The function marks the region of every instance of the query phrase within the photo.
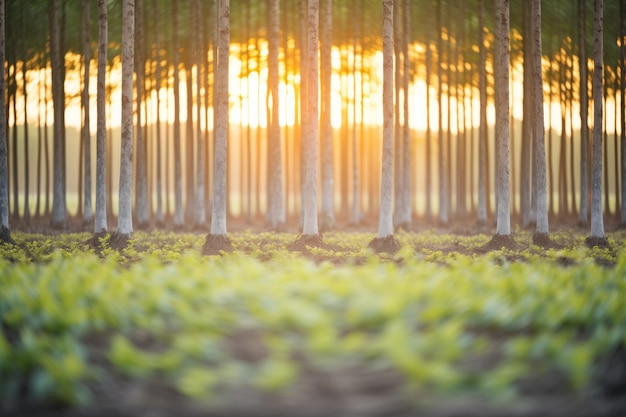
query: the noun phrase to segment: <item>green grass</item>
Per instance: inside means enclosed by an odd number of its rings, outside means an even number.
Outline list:
[[[602,360],[626,341],[626,259],[622,234],[610,235],[611,250],[587,249],[582,243],[584,237],[571,234],[556,235],[570,247],[546,253],[530,244],[530,236],[520,232],[516,237],[526,248],[518,252],[477,253],[473,249],[489,241],[489,236],[457,236],[428,233],[398,235],[404,247],[395,255],[378,256],[365,249],[371,234],[328,233],[324,238],[333,250],[314,249],[306,256],[283,249],[295,239],[294,235],[244,232],[231,235],[237,253],[208,257],[200,255],[204,235],[137,232],[128,248],[119,252],[105,248],[97,253],[82,243],[89,237],[88,233],[50,237],[13,233],[19,247],[0,246],[0,402],[10,400],[27,386],[27,400],[87,405],[94,400],[94,387],[109,373],[141,381],[157,377],[182,395],[201,401],[219,401],[217,393],[241,385],[265,393],[290,393],[314,369],[324,371],[352,368],[388,370],[401,376],[403,390],[410,393],[465,394],[494,399],[510,399],[518,396],[523,381],[557,374],[564,380],[562,390],[577,395],[595,391]],[[241,352],[239,344],[254,346],[254,350]]]

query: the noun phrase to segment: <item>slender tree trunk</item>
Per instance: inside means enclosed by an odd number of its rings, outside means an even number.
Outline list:
[[[578,0],[579,48],[580,90],[580,112],[581,126],[580,177],[581,181],[580,190],[580,199],[579,224],[586,226],[588,224],[589,212],[589,168],[588,164],[589,158],[589,138],[588,115],[588,89],[587,84],[588,80],[587,71],[587,59],[585,43],[585,0]]]
[[[479,0],[479,65],[479,93],[480,107],[479,111],[480,115],[479,129],[478,172],[478,211],[477,218],[479,226],[485,226],[487,223],[487,210],[488,198],[486,185],[487,177],[487,165],[488,161],[487,154],[488,137],[487,124],[487,105],[486,82],[486,55],[485,38],[484,7],[484,0]]]
[[[9,217],[8,184],[8,160],[7,137],[7,122],[5,102],[6,87],[5,72],[5,41],[6,37],[5,30],[5,0],[0,0],[0,241],[7,242],[11,242],[10,232]]]
[[[65,119],[64,115],[65,109],[64,78],[64,59],[61,48],[60,17],[60,7],[59,0],[50,0],[49,4],[50,20],[50,43],[52,67],[52,82],[54,117],[53,162],[53,198],[51,226],[56,229],[64,229],[67,224],[66,190],[65,177],[65,167],[64,163],[65,141],[64,131],[65,127]]]
[[[25,23],[24,19],[25,9],[24,3],[22,3],[22,38],[20,41],[22,49],[22,70],[23,104],[24,125],[23,128],[24,136],[23,140],[24,144],[24,212],[23,219],[24,223],[28,225],[30,221],[30,165],[29,144],[30,140],[29,135],[28,123],[27,72],[27,59],[25,41],[26,43]]]
[[[307,62],[306,67],[307,71],[306,82],[307,99],[306,114],[307,121],[303,144],[305,165],[303,191],[303,236],[311,236],[318,235],[317,202],[318,162],[319,156],[318,145],[319,141],[318,122],[318,90],[319,86],[318,73],[318,50],[319,0],[308,0],[307,35]]]
[[[533,128],[534,146],[533,146],[537,169],[537,211],[537,219],[536,230],[537,234],[548,235],[549,231],[547,199],[547,189],[546,166],[544,114],[542,64],[541,23],[542,18],[541,7],[541,0],[531,0],[531,7],[532,45],[532,65],[533,119],[534,124]]]
[[[603,109],[603,99],[602,95],[603,87],[603,0],[594,0],[594,49],[593,54],[594,60],[593,83],[594,117],[592,158],[592,181],[591,186],[592,190],[591,219],[591,228],[590,237],[605,239],[602,205],[602,131]]]
[[[448,189],[447,185],[448,181],[447,177],[446,148],[444,140],[443,123],[443,56],[442,58],[443,48],[442,31],[443,29],[441,21],[442,15],[441,2],[437,2],[437,44],[438,60],[437,64],[438,70],[438,89],[437,93],[438,97],[438,154],[439,164],[438,168],[439,172],[439,223],[446,226],[449,220],[448,211]]]
[[[156,172],[155,176],[156,200],[156,211],[155,216],[156,224],[160,226],[164,225],[163,198],[163,175],[162,170],[163,160],[162,151],[161,122],[160,112],[161,106],[160,94],[161,88],[161,54],[159,19],[157,0],[152,0],[152,18],[154,31],[153,34],[153,39],[155,46],[155,87],[156,91],[155,100],[155,118],[156,140]]]
[[[353,78],[354,103],[353,110],[352,150],[352,204],[350,216],[350,223],[357,226],[360,222],[361,211],[360,186],[360,170],[361,162],[360,158],[361,152],[361,147],[359,144],[359,136],[363,137],[357,133],[364,123],[362,115],[363,111],[363,101],[362,88],[360,97],[361,109],[361,122],[360,127],[357,122],[357,94],[358,84],[356,75],[357,73],[357,57],[361,57],[361,66],[359,74],[363,77],[363,64],[362,55],[357,54],[358,42],[360,35],[360,19],[355,19],[355,28],[353,38],[353,74],[356,74]],[[353,0],[353,4],[354,11],[358,9],[357,1]]]
[[[382,161],[378,234],[377,238],[370,242],[370,246],[379,251],[383,250],[388,252],[397,250],[399,245],[393,236],[393,213],[392,209],[393,169],[394,148],[393,144],[394,136],[393,75],[393,60],[394,42],[393,29],[394,25],[393,0],[383,0],[383,119],[383,134]]]
[[[506,236],[511,235],[510,218],[509,162],[510,131],[509,126],[510,117],[509,98],[509,74],[510,64],[509,41],[509,0],[496,0],[496,61],[496,108],[497,130],[496,134],[497,140],[497,188],[498,209],[497,216],[497,234]]]
[[[403,101],[402,105],[403,111],[402,140],[402,157],[400,161],[402,167],[401,172],[402,178],[400,191],[401,195],[400,202],[401,205],[396,225],[410,231],[412,221],[411,214],[411,135],[409,119],[410,112],[409,105],[409,86],[410,72],[409,47],[411,27],[410,12],[410,4],[409,0],[403,0],[401,3],[403,7],[402,18],[402,44],[403,67],[401,80],[403,93]]]
[[[172,16],[174,32],[173,37],[174,57],[173,68],[174,72],[173,76],[174,104],[174,125],[173,129],[174,155],[174,192],[175,196],[174,213],[174,228],[182,228],[184,223],[183,193],[182,174],[181,133],[180,120],[180,85],[179,74],[180,54],[178,36],[178,20],[177,1],[172,1]]]
[[[82,10],[82,18],[81,35],[84,64],[83,69],[83,79],[84,85],[81,97],[83,112],[83,136],[82,140],[83,144],[84,170],[84,179],[83,190],[78,190],[83,192],[83,224],[88,225],[92,219],[92,210],[91,185],[92,181],[91,176],[91,146],[89,90],[91,51],[90,40],[90,30],[89,26],[90,14],[89,0],[84,0],[81,2]]]
[[[524,88],[523,102],[522,141],[520,167],[520,200],[522,223],[522,227],[527,228],[530,224],[531,198],[531,155],[534,149],[532,145],[533,135],[531,124],[532,117],[536,117],[536,115],[530,116],[536,111],[531,94],[534,94],[534,88],[535,74],[531,79],[530,75],[533,68],[531,64],[531,59],[534,59],[534,52],[532,49],[531,36],[526,36],[532,34],[532,22],[531,9],[534,3],[532,2],[524,2],[524,32],[526,35],[523,39],[524,69],[523,90]],[[540,98],[543,100],[543,93]]]
[[[280,230],[285,224],[285,212],[281,133],[279,121],[279,54],[280,32],[280,0],[269,0],[268,7],[269,40],[268,71],[268,89],[271,95],[271,113],[268,128],[268,146],[269,196],[268,200],[270,205],[268,211],[270,227],[275,230]]]
[[[97,97],[97,121],[96,144],[96,203],[94,225],[94,234],[104,233],[108,230],[107,215],[107,198],[106,181],[107,175],[106,171],[107,167],[106,142],[107,129],[106,122],[106,73],[108,41],[108,19],[107,0],[98,0],[99,20],[98,51]]]
[[[214,178],[214,193],[210,235],[226,238],[227,233],[226,199],[227,195],[226,185],[227,169],[227,151],[229,120],[228,110],[229,92],[228,74],[229,68],[230,22],[230,0],[219,0],[218,7],[218,36],[217,43],[218,53],[215,89],[216,93],[215,116]]]
[[[37,150],[37,157],[36,190],[36,199],[35,216],[39,217],[41,214],[41,187],[42,164],[43,142],[42,124],[41,120],[42,118],[41,109],[43,102],[42,97],[42,93],[41,88],[43,84],[40,79],[37,87],[38,91],[37,118],[37,139],[38,143]]]
[[[202,44],[203,34],[203,26],[200,20],[202,13],[202,2],[198,0],[194,0],[193,4],[195,12],[193,21],[195,29],[196,59],[196,77],[197,93],[196,91],[197,102],[196,113],[197,125],[196,140],[197,138],[196,155],[196,205],[195,209],[196,215],[195,221],[198,226],[203,227],[206,222],[205,191],[205,158],[205,149],[206,135],[202,128],[201,118],[202,114],[202,99],[203,75],[202,70],[204,61],[203,56],[204,48]]]
[[[122,34],[122,72],[121,141],[120,164],[118,221],[117,232],[121,237],[129,238],[133,231],[132,206],[132,184],[133,170],[132,163],[133,141],[133,77],[134,53],[135,7],[135,0],[124,0],[122,10],[123,19]]]
[[[142,105],[144,97],[145,79],[145,62],[143,46],[144,44],[144,23],[143,0],[134,0],[136,4],[135,29],[135,59],[134,63],[136,78],[136,155],[135,199],[136,211],[135,213],[138,227],[143,230],[148,227],[150,213],[149,210],[148,191],[147,176],[147,159],[145,139],[143,133],[145,118],[142,111]]]
[[[620,129],[621,157],[621,199],[620,224],[622,227],[626,226],[626,96],[626,43],[622,42],[620,46]],[[624,0],[620,0],[620,23],[619,27],[620,33],[620,39],[625,39],[626,35],[626,6]]]
[[[426,183],[425,186],[425,217],[428,222],[432,219],[432,137],[432,131],[430,118],[432,101],[430,92],[432,63],[432,47],[430,41],[426,46],[426,77],[425,81],[426,87],[426,116],[425,151],[425,171],[426,169],[425,178]]]
[[[333,140],[332,135],[331,116],[332,112],[331,101],[331,86],[332,64],[331,59],[332,37],[332,8],[333,4],[332,0],[321,0],[320,41],[321,77],[320,75],[321,89],[321,174],[322,178],[321,183],[321,210],[320,227],[324,230],[331,230],[334,226],[335,221],[334,206]],[[347,196],[342,196],[343,201]],[[342,137],[342,141],[348,139]]]
[[[186,93],[186,108],[187,114],[185,138],[185,156],[184,160],[185,176],[185,204],[184,208],[185,212],[184,217],[192,224],[196,217],[194,212],[196,204],[195,193],[194,149],[194,138],[193,101],[193,79],[192,75],[193,63],[193,47],[187,52],[187,56],[184,64],[186,81],[185,85]],[[193,34],[189,34],[190,38],[190,45],[194,36]]]

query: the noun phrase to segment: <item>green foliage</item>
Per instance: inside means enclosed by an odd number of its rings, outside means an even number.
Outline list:
[[[304,374],[303,365],[324,370],[355,366],[367,369],[386,369],[404,376],[407,390],[443,394],[460,391],[495,398],[514,398],[520,381],[541,371],[564,374],[573,392],[590,391],[601,360],[626,341],[626,260],[621,235],[611,236],[612,250],[586,249],[581,238],[570,236],[570,247],[546,252],[528,243],[531,237],[521,234],[516,238],[525,249],[518,252],[503,251],[481,254],[473,250],[488,241],[488,236],[453,236],[430,233],[398,235],[403,248],[394,255],[377,256],[366,249],[370,234],[329,233],[324,238],[330,249],[313,250],[310,254],[290,253],[284,249],[295,238],[288,234],[232,234],[235,253],[208,257],[201,256],[202,235],[137,232],[129,246],[120,252],[110,249],[105,239],[99,253],[87,248],[85,234],[43,238],[16,233],[17,246],[0,245],[0,381],[0,400],[14,398],[19,387],[26,385],[33,400],[52,400],[66,404],[88,403],[91,384],[105,372],[115,372],[132,379],[161,378],[185,396],[199,400],[212,400],[217,391],[239,386],[270,392],[292,391]],[[105,335],[104,357],[109,369],[93,358],[88,340],[95,335]],[[482,357],[491,357],[486,366],[472,366]]]

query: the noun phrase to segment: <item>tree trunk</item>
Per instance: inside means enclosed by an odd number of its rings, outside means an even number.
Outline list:
[[[202,128],[201,118],[202,114],[202,100],[203,74],[202,69],[204,65],[203,52],[205,50],[202,44],[203,34],[203,26],[200,20],[202,13],[202,3],[198,0],[194,0],[193,4],[194,8],[194,16],[193,21],[194,25],[196,52],[196,83],[197,87],[196,95],[197,99],[196,116],[197,128],[196,137],[197,141],[196,152],[196,194],[195,221],[197,226],[204,227],[206,220],[205,193],[205,149],[206,135]]]
[[[578,0],[578,17],[579,55],[580,85],[580,113],[581,125],[580,178],[581,182],[580,189],[580,201],[579,224],[584,225],[588,225],[589,209],[589,168],[588,164],[589,158],[589,138],[588,115],[588,89],[587,84],[588,80],[587,71],[587,61],[585,35],[585,0]]]
[[[174,75],[173,73],[174,107],[174,125],[173,129],[174,155],[174,192],[175,196],[174,211],[174,228],[183,228],[184,220],[182,170],[181,138],[180,115],[180,86],[179,73],[180,53],[178,37],[178,24],[177,1],[172,1],[173,38],[174,58],[173,67]]]
[[[133,170],[132,163],[133,141],[133,77],[134,53],[135,7],[135,0],[124,0],[122,10],[123,19],[122,34],[122,70],[121,141],[120,164],[118,221],[117,233],[123,237],[130,237],[133,231],[132,206],[132,184]]]
[[[537,216],[536,233],[548,235],[549,231],[547,197],[546,159],[545,146],[545,129],[544,125],[542,59],[541,26],[542,15],[541,10],[541,0],[532,0],[531,5],[532,47],[530,48],[532,52],[532,88],[533,96],[532,100],[533,108],[533,115],[532,119],[534,123],[533,130],[534,143],[533,146],[537,169],[536,168],[537,193],[536,197],[537,205],[536,212]]]
[[[622,227],[626,226],[626,100],[625,96],[626,92],[626,43],[622,42],[620,48],[620,121],[621,163],[621,199],[620,224]],[[624,0],[620,0],[620,22],[619,26],[620,34],[620,39],[626,38],[626,7]]]
[[[152,18],[154,30],[153,39],[155,46],[155,87],[156,91],[155,100],[155,118],[156,140],[156,171],[155,175],[156,201],[156,211],[155,216],[156,224],[162,226],[164,222],[163,201],[163,180],[162,167],[163,163],[162,150],[161,125],[160,111],[161,105],[160,95],[161,87],[161,49],[159,32],[160,32],[158,16],[158,7],[157,0],[152,0]]]
[[[147,175],[147,166],[146,145],[143,133],[144,125],[144,116],[142,110],[142,105],[144,97],[145,79],[145,62],[143,46],[144,45],[143,0],[134,0],[136,4],[135,31],[135,62],[134,62],[136,78],[136,157],[135,199],[136,211],[135,213],[137,222],[139,228],[144,229],[148,227],[149,217],[150,216],[149,209]]]
[[[426,77],[425,81],[426,87],[426,114],[425,153],[425,172],[425,205],[425,217],[428,222],[432,219],[432,153],[432,131],[430,119],[432,101],[430,92],[432,63],[432,48],[430,42],[426,46]]]
[[[520,192],[521,198],[520,202],[522,222],[522,227],[527,228],[530,224],[531,201],[530,203],[531,191],[531,155],[534,149],[532,145],[533,135],[533,130],[531,126],[531,120],[536,109],[533,105],[533,101],[535,75],[531,78],[530,74],[536,64],[532,61],[534,57],[533,45],[531,41],[532,31],[531,27],[534,16],[531,16],[531,9],[534,2],[524,2],[524,24],[523,51],[524,59],[523,64],[524,68],[523,91],[524,89],[523,103],[522,140],[520,167]],[[543,102],[543,92],[541,98]]]
[[[94,225],[94,234],[105,233],[108,228],[107,221],[106,162],[107,158],[106,151],[106,136],[107,132],[106,119],[106,74],[108,39],[108,21],[107,0],[98,0],[99,20],[98,51],[97,97],[97,122],[96,145],[96,203]]]
[[[394,0],[383,0],[383,120],[383,133],[382,164],[380,196],[380,209],[378,229],[378,238],[383,239],[393,235],[392,206],[393,168],[393,157],[394,149],[393,145],[394,133],[393,76],[393,51],[394,46],[393,29],[394,25],[393,4]]]
[[[487,165],[488,161],[487,154],[488,137],[487,124],[487,105],[486,82],[486,55],[485,38],[484,7],[484,0],[479,0],[479,53],[480,57],[479,62],[479,95],[480,107],[479,111],[480,115],[479,129],[478,172],[478,208],[477,219],[479,225],[486,225],[487,221],[487,210],[488,198],[486,186],[487,176]]]
[[[82,37],[84,66],[83,78],[84,82],[83,93],[81,97],[83,112],[83,155],[84,159],[83,166],[84,173],[83,192],[83,224],[88,225],[91,221],[92,210],[91,209],[91,138],[90,119],[89,114],[90,110],[89,101],[89,81],[91,57],[91,40],[89,34],[89,6],[90,0],[84,0],[81,2],[83,11],[81,37]]]
[[[0,179],[0,240],[5,241],[10,241],[9,209],[8,192],[8,160],[7,137],[7,122],[5,102],[6,87],[5,70],[5,0],[0,0]]]
[[[270,227],[274,230],[280,230],[285,224],[285,212],[281,134],[279,119],[279,54],[280,32],[280,2],[276,0],[269,0],[268,7],[269,43],[268,48],[269,52],[268,59],[268,90],[271,96],[271,104],[268,128],[268,172],[269,176],[268,203],[268,214]]]
[[[309,236],[318,235],[317,202],[318,162],[319,157],[318,144],[319,140],[318,123],[318,90],[319,86],[318,73],[318,48],[319,0],[308,0],[307,35],[307,61],[306,65],[307,73],[306,79],[307,103],[305,116],[308,120],[306,124],[306,131],[303,144],[305,165],[303,191],[303,236]]]
[[[410,3],[409,0],[403,0],[402,25],[402,44],[403,68],[401,81],[403,93],[403,101],[402,105],[403,111],[402,140],[401,176],[402,174],[400,193],[400,210],[398,211],[397,226],[409,230],[412,222],[411,213],[411,136],[409,119],[409,95],[410,73],[409,44],[411,37]]]
[[[67,224],[66,192],[64,156],[65,148],[65,134],[64,136],[65,122],[64,63],[64,59],[61,48],[60,17],[60,9],[59,0],[50,0],[49,4],[50,24],[50,48],[52,67],[52,85],[54,116],[53,157],[53,198],[51,226],[56,229],[64,229]]]
[[[321,68],[321,74],[320,78],[321,86],[321,175],[321,226],[322,230],[331,230],[335,225],[334,202],[333,143],[331,120],[332,109],[331,104],[331,87],[332,65],[331,59],[332,37],[332,8],[333,4],[332,0],[321,0],[320,38],[321,52],[320,50]],[[348,138],[342,137],[342,142]],[[343,201],[348,196],[342,196]]]
[[[438,89],[437,93],[438,97],[438,154],[439,164],[438,168],[439,172],[439,223],[446,226],[449,220],[448,211],[448,195],[447,178],[446,147],[444,142],[443,121],[443,61],[442,57],[443,51],[442,29],[441,16],[442,18],[441,2],[437,2],[437,45],[438,61],[437,65],[438,69]]]
[[[509,161],[510,132],[509,127],[510,116],[509,99],[510,56],[509,49],[509,0],[496,0],[496,7],[496,77],[496,111],[497,129],[496,133],[497,143],[497,221],[497,234],[507,236],[511,234],[510,219]]]
[[[227,168],[226,164],[227,160],[228,126],[229,122],[228,108],[229,94],[228,72],[229,68],[230,22],[230,0],[219,0],[218,9],[218,37],[217,41],[218,55],[215,86],[216,95],[215,112],[215,135],[214,158],[214,187],[213,204],[210,235],[226,237],[227,233],[226,202],[227,195],[226,184]]]
[[[23,140],[24,144],[24,210],[23,219],[24,223],[28,225],[30,222],[30,168],[29,142],[30,142],[28,126],[27,72],[26,38],[25,27],[25,21],[24,17],[25,11],[25,6],[23,2],[21,7],[22,27],[22,35],[20,40],[22,57],[22,68],[23,106],[24,125],[23,128],[24,136]]]
[[[603,37],[603,0],[594,0],[594,47],[593,54],[594,60],[593,83],[594,116],[593,137],[592,162],[592,181],[591,186],[592,190],[591,219],[591,227],[590,238],[605,238],[602,205],[602,131],[603,109]]]

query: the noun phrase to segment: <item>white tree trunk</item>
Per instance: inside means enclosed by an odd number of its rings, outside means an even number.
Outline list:
[[[202,44],[202,33],[203,27],[201,23],[202,10],[200,0],[194,0],[193,4],[194,10],[193,22],[195,35],[194,37],[196,61],[196,73],[197,85],[196,92],[198,103],[196,117],[197,130],[196,169],[196,205],[195,210],[196,218],[195,220],[197,225],[202,226],[206,223],[205,191],[205,135],[202,128],[201,117],[202,119],[202,107],[200,104],[202,100],[201,94],[203,83],[202,71],[204,58]]]
[[[393,213],[392,208],[393,198],[392,194],[393,188],[393,151],[394,131],[393,80],[393,53],[394,49],[393,28],[394,23],[393,18],[393,0],[383,0],[383,138],[382,161],[380,205],[378,233],[378,238],[385,238],[393,235]]]
[[[271,228],[278,229],[285,223],[285,211],[284,188],[281,139],[281,131],[279,121],[279,54],[280,32],[280,0],[271,0],[269,4],[268,17],[269,32],[268,81],[268,86],[271,97],[271,114],[269,126],[268,150],[269,154],[269,196],[268,201],[270,205],[268,209],[269,221]]]
[[[532,0],[531,9],[532,41],[532,81],[533,85],[534,127],[534,153],[536,160],[536,181],[537,185],[536,200],[536,213],[537,217],[536,232],[544,234],[549,234],[547,195],[547,181],[544,120],[543,99],[542,58],[541,27],[541,22],[542,18],[541,9],[541,0]]]
[[[106,120],[106,75],[108,40],[108,21],[107,0],[98,0],[99,20],[98,57],[97,92],[97,122],[96,145],[96,202],[94,228],[94,233],[99,233],[106,232],[108,228],[107,221],[106,201],[107,197],[106,192],[106,135],[107,131]]]
[[[143,25],[143,0],[135,0],[136,4],[135,33],[135,58],[136,88],[137,92],[136,101],[136,167],[137,171],[135,180],[136,192],[135,198],[136,212],[136,219],[140,227],[146,227],[149,221],[149,208],[146,159],[145,139],[143,135],[144,122],[144,118],[142,109],[145,74],[143,43],[144,32]]]
[[[318,54],[319,0],[308,0],[308,6],[307,31],[308,35],[307,56],[307,101],[306,116],[308,120],[304,137],[304,150],[305,166],[303,190],[303,236],[318,235],[317,202],[318,164],[319,156],[318,145],[319,141],[318,92],[319,87],[318,66]]]
[[[496,7],[496,74],[496,109],[497,129],[496,133],[497,145],[497,228],[497,234],[507,236],[511,234],[510,217],[510,181],[509,177],[510,151],[510,124],[509,89],[510,67],[509,34],[509,0],[496,0]]]
[[[90,9],[89,5],[91,0],[82,0],[82,21],[81,32],[84,66],[84,72],[83,76],[84,82],[84,86],[81,97],[82,105],[84,111],[83,130],[84,171],[83,221],[86,225],[92,220],[92,192],[91,185],[92,181],[91,156],[90,110],[89,100],[90,101],[89,89],[91,50],[89,33]]]
[[[402,46],[403,62],[402,80],[403,100],[403,117],[402,146],[403,152],[401,160],[402,167],[401,196],[400,200],[401,204],[397,224],[409,228],[412,222],[411,213],[411,141],[409,97],[410,79],[410,63],[408,46],[410,41],[411,25],[409,0],[403,0],[403,42]]]
[[[322,108],[321,113],[321,171],[322,178],[321,187],[321,215],[324,228],[329,229],[334,227],[335,218],[334,213],[334,184],[333,161],[333,144],[331,118],[332,111],[331,94],[331,84],[332,64],[331,60],[332,40],[332,0],[322,0],[322,8],[320,21],[321,25],[320,42],[321,40],[321,104]]]
[[[586,40],[585,39],[585,0],[579,0],[578,4],[579,10],[578,22],[579,26],[579,44],[580,98],[581,141],[580,162],[580,200],[579,223],[587,226],[589,213],[589,168],[588,164],[589,156],[589,138],[588,115],[588,86],[587,63],[587,55],[585,51]]]
[[[594,48],[593,52],[594,62],[594,69],[592,82],[594,106],[594,115],[592,159],[592,181],[591,186],[592,190],[591,215],[591,232],[590,236],[593,238],[603,238],[605,234],[604,229],[602,206],[602,163],[603,149],[602,144],[603,134],[602,130],[603,122],[603,98],[602,94],[603,88],[603,0],[594,0]]]
[[[228,74],[229,70],[230,21],[230,0],[218,0],[218,37],[217,41],[218,53],[218,58],[215,85],[216,92],[215,115],[215,130],[213,204],[210,235],[227,236],[226,202],[227,149],[229,116],[228,112],[229,90]]]
[[[5,13],[4,0],[0,0],[0,179],[0,231],[9,231],[9,213],[8,190],[8,161],[6,111],[5,102],[6,87],[5,72]]]
[[[487,137],[487,107],[486,84],[486,51],[484,35],[484,0],[479,0],[479,52],[480,56],[479,83],[480,116],[478,142],[479,140],[478,163],[478,208],[477,219],[479,224],[486,224],[487,220],[487,199],[486,189]]]
[[[53,193],[52,216],[51,223],[53,228],[58,228],[62,229],[66,227],[67,216],[66,197],[65,168],[65,136],[64,132],[65,124],[64,118],[65,110],[64,83],[64,58],[60,49],[60,6],[58,0],[51,0],[49,4],[50,12],[50,50],[52,65],[52,83],[54,118],[53,135]]]
[[[133,233],[132,212],[132,183],[133,171],[132,162],[133,140],[133,78],[134,56],[134,31],[135,9],[135,0],[124,0],[122,10],[123,19],[122,36],[122,70],[121,143],[118,222],[117,232],[121,235],[129,235]]]

